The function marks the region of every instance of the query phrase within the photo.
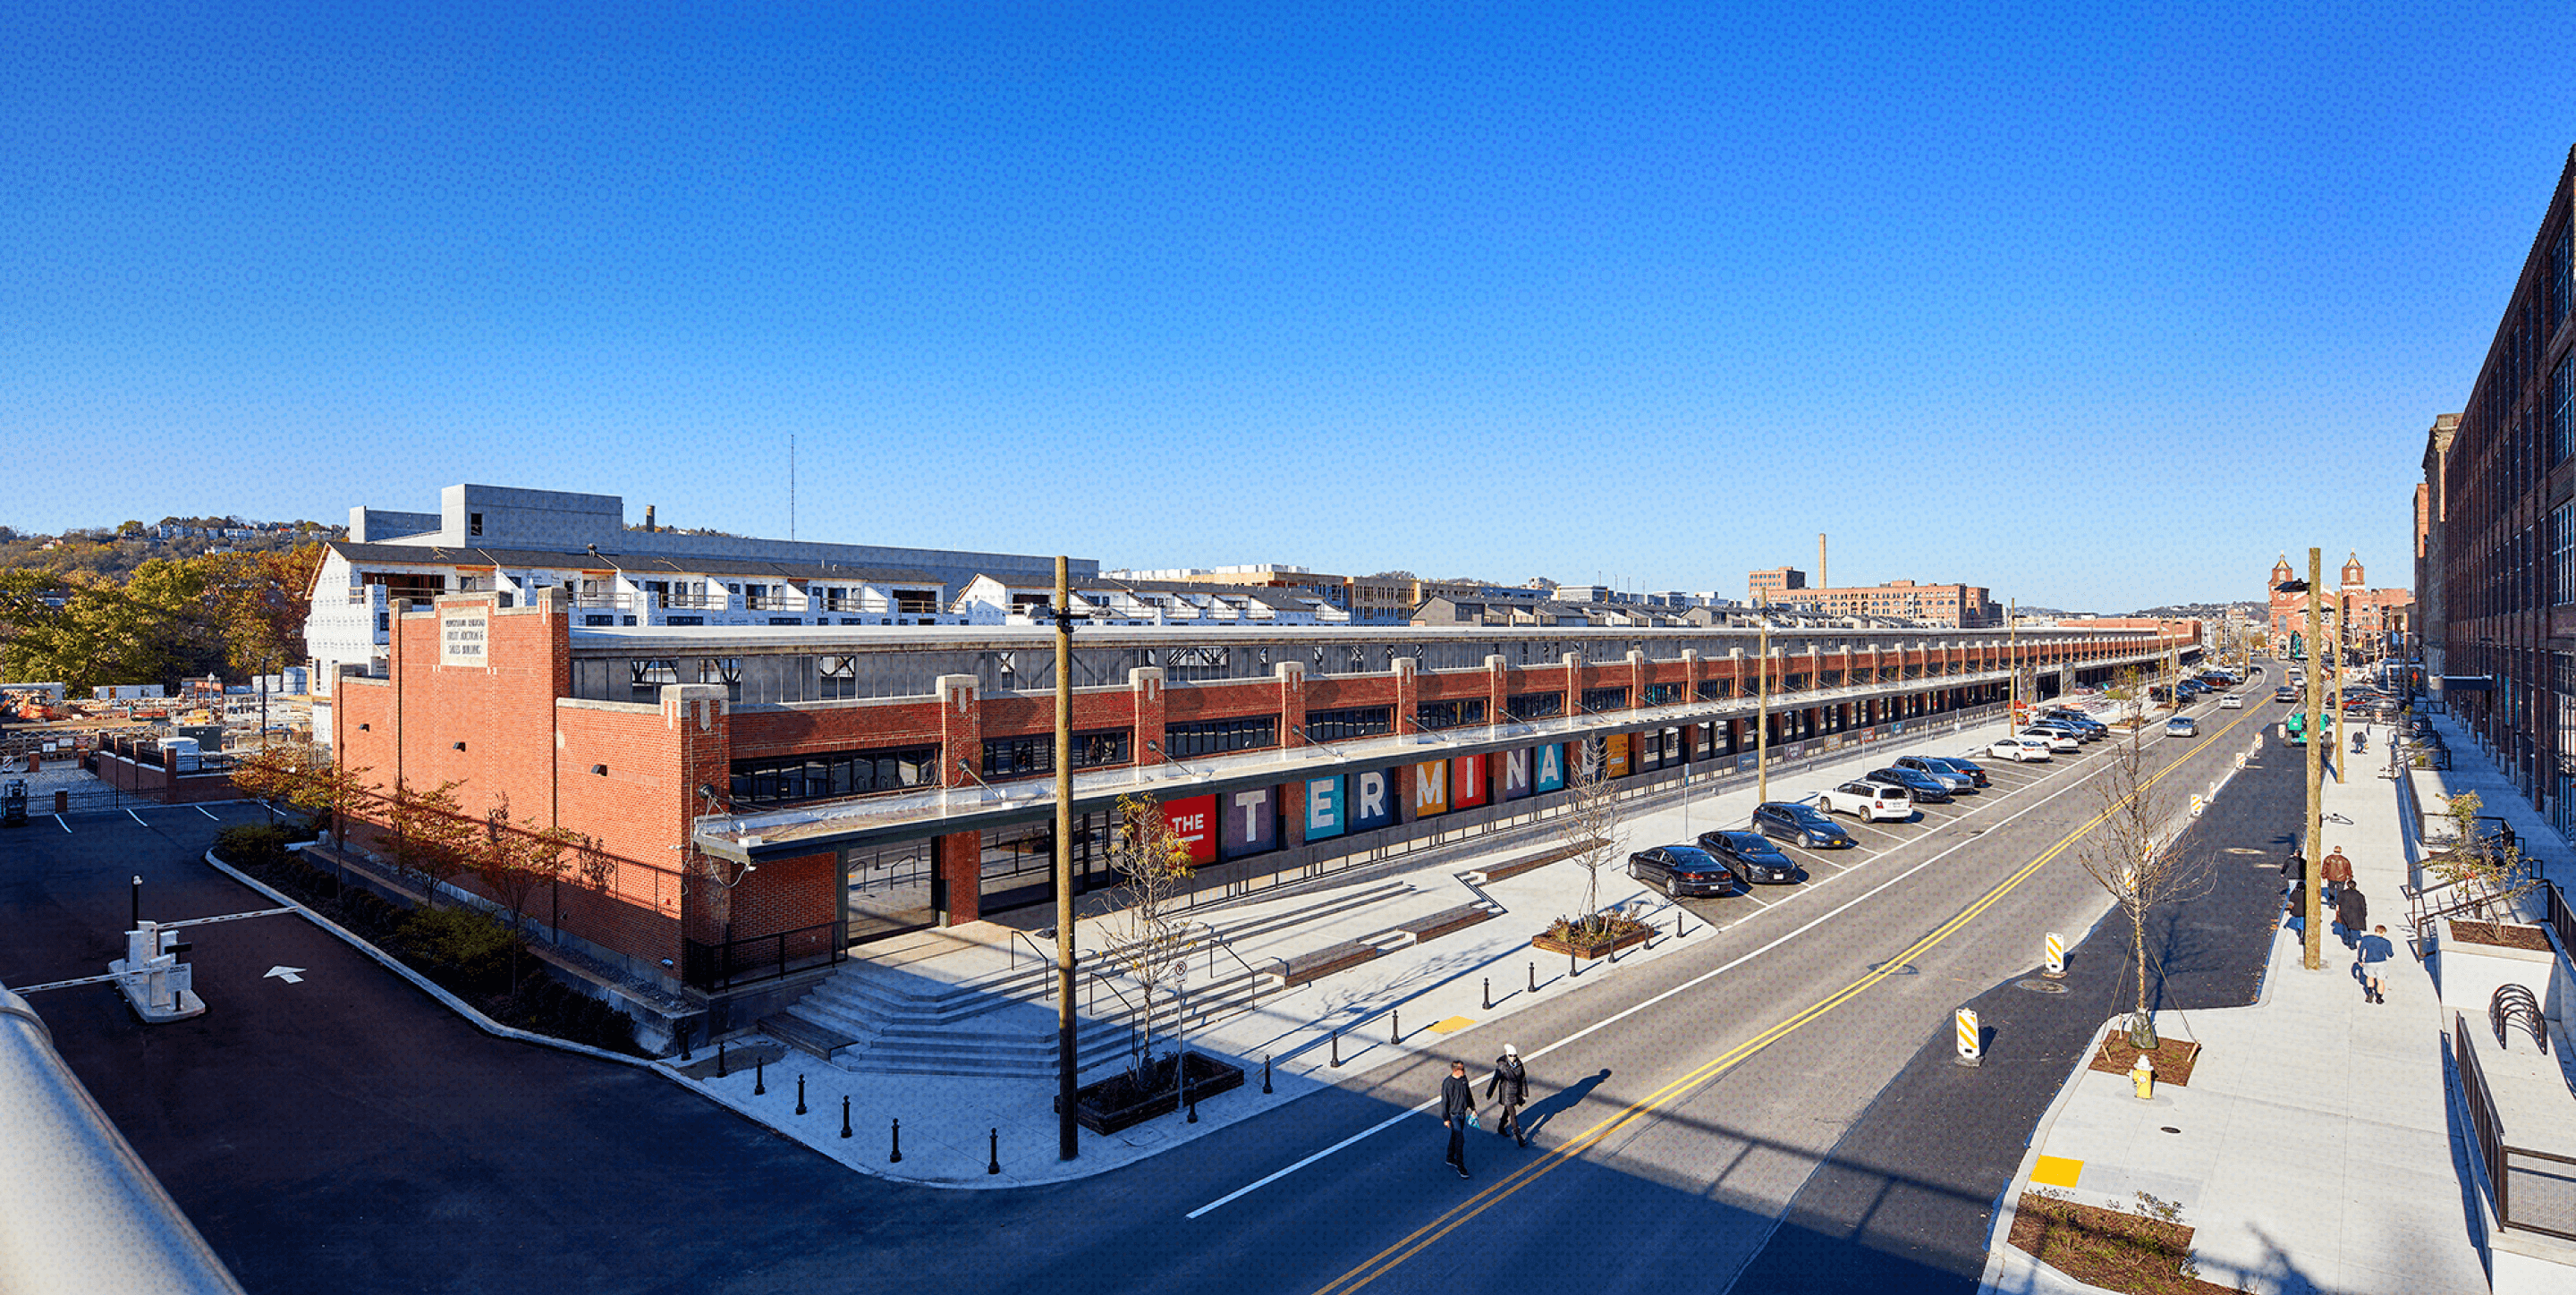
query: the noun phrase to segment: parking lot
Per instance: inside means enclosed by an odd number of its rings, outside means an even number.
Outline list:
[[[1806,876],[1799,885],[1739,885],[1729,894],[1712,897],[1683,897],[1676,900],[1713,925],[1724,928],[1756,912],[1794,900],[1809,885],[1848,873],[1863,872],[1916,844],[1938,837],[1974,836],[2013,811],[2077,783],[2102,764],[2109,750],[2130,740],[2124,732],[2117,730],[2074,751],[2056,751],[2048,762],[2020,763],[1989,755],[1985,749],[1888,749],[1875,765],[1883,767],[1908,754],[1964,757],[1984,770],[1990,785],[1940,803],[1916,803],[1910,819],[1869,821],[1839,812],[1828,816],[1857,842],[1848,848],[1815,848],[1775,838],[1770,843],[1798,864]],[[2243,708],[2221,708],[2216,697],[2205,698],[2180,712],[2201,722],[2198,733],[2190,736],[2167,736],[2164,713],[2150,712],[2143,741],[2151,748],[2163,743],[2198,744],[2226,732],[2231,742],[2242,742],[2248,726],[2230,727],[2242,717],[2253,716],[2259,725],[2268,694],[2250,682],[2237,691],[2246,697]],[[1823,778],[1774,775],[1771,799],[1813,804]]]

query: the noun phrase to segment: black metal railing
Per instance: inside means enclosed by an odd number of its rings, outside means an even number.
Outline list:
[[[2542,884],[2545,890],[2546,922],[2557,935],[2561,949],[2570,957],[2576,957],[2576,908],[2571,908],[2563,891],[2555,882],[2544,880]]]
[[[720,989],[780,977],[802,970],[838,963],[847,957],[847,939],[839,921],[789,931],[712,943],[683,939],[683,974],[686,984],[703,989]]]
[[[2576,1158],[2511,1145],[2503,1141],[2491,1093],[2471,1043],[2463,1015],[2455,1011],[2451,1046],[2482,1163],[2485,1167],[2491,1200],[2500,1226],[2576,1242],[2576,1233],[2515,1218],[2512,1211],[2509,1176],[2516,1156],[2576,1167]]]

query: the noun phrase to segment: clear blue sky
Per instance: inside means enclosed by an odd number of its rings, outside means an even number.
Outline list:
[[[2277,551],[2359,549],[2376,584],[2410,583],[2408,499],[2431,418],[2461,406],[2572,141],[2576,10],[2561,6],[1850,6],[1359,6],[1210,17],[1203,7],[814,6],[114,5],[17,0],[0,27],[0,518],[36,530],[200,511],[336,519],[352,504],[419,510],[460,480],[617,493],[675,523],[784,535],[788,437],[797,437],[801,538],[1081,555],[1143,567],[1258,562],[1734,591],[1751,567],[1812,562],[1816,532],[1832,532],[1836,583],[1965,579],[2029,603],[2097,609],[2255,595]]]

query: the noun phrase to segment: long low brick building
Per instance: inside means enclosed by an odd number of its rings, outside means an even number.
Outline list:
[[[895,932],[952,923],[1052,900],[1054,660],[1050,630],[1012,627],[584,628],[556,590],[513,608],[491,594],[452,594],[399,611],[381,670],[342,669],[336,756],[380,787],[450,784],[469,813],[507,796],[516,824],[561,826],[598,839],[612,865],[569,874],[543,906],[565,939],[687,995],[775,998],[785,974]],[[1595,741],[1613,777],[1648,785],[1697,769],[1751,767],[1757,632],[1748,628],[1283,628],[1271,630],[1135,627],[1080,630],[1074,651],[1075,885],[1084,892],[1116,884],[1104,856],[1109,811],[1121,793],[1150,793],[1197,852],[1204,886],[1338,863],[1543,814],[1560,801],[1569,754]],[[1789,759],[2001,703],[2015,663],[2043,692],[2197,650],[2196,625],[2177,628],[1988,630],[1797,627],[1771,634],[1770,708],[1774,759]]]

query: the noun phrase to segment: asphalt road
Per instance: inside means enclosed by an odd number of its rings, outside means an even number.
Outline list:
[[[1676,952],[1512,1016],[1507,1036],[1534,1056],[1533,1147],[1471,1139],[1472,1183],[1447,1171],[1438,1121],[1410,1117],[1194,1219],[1190,1212],[1383,1122],[1434,1093],[1450,1053],[1412,1057],[1118,1172],[1069,1185],[1008,1191],[942,1191],[853,1176],[647,1072],[486,1037],[296,918],[269,918],[200,929],[194,959],[208,1016],[146,1033],[106,987],[52,991],[37,1000],[74,1068],[252,1291],[463,1290],[743,1291],[908,1289],[929,1280],[1078,1291],[1165,1289],[1197,1278],[1247,1293],[1575,1281],[1592,1288],[1799,1289],[1858,1264],[1898,1290],[1974,1276],[1988,1211],[2046,1097],[2073,1059],[2062,1034],[2109,1011],[2098,941],[2078,948],[2077,991],[2048,1002],[2003,986],[2034,969],[2040,931],[2084,932],[2107,903],[2065,845],[2101,808],[2091,786],[2105,743],[2051,766],[2001,767],[1996,791],[1865,832],[1865,850],[1816,861],[1802,890],[1694,903],[1712,922]],[[0,841],[0,919],[34,937],[0,954],[0,978],[14,984],[96,972],[116,951],[128,871],[148,870],[146,916],[195,916],[267,905],[194,861],[215,824],[183,807]],[[2179,790],[2204,788],[2275,707],[2208,713],[2209,740],[2150,742]],[[2173,930],[2167,993],[2183,995],[2202,957],[2223,981],[2232,914],[2196,907]],[[1944,1062],[1950,1009],[1972,1000],[1993,1013],[1988,1066],[1968,1073]],[[2243,810],[2264,845],[2289,824],[2261,822],[2270,766],[2241,775],[2202,832]],[[1490,1028],[1460,1036],[1454,1053],[1481,1072],[1506,1035]],[[279,963],[307,968],[301,986],[260,976]]]

